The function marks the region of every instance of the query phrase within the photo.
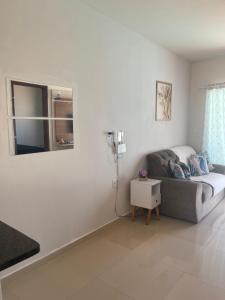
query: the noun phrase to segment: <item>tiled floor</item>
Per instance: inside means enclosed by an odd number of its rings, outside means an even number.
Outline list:
[[[141,216],[134,224],[128,218],[124,218],[108,226],[97,234],[50,260],[45,264],[34,267],[31,271],[21,273],[3,282],[4,300],[133,300],[225,300],[225,200],[204,220],[200,224],[196,225],[164,217],[159,221],[153,219],[149,226],[144,225],[144,221]]]

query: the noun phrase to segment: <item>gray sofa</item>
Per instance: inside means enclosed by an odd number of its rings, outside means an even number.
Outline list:
[[[186,163],[189,156],[195,152],[193,148],[186,146],[182,147],[177,147],[152,153],[147,156],[147,161],[148,171],[151,178],[156,178],[162,180],[161,189],[162,200],[161,207],[161,214],[172,217],[185,220],[196,223],[200,222],[204,217],[210,213],[224,197],[224,188],[218,193],[213,195],[212,187],[208,184],[203,182],[196,182],[188,180],[172,179],[168,171],[168,160],[178,160]],[[214,165],[214,169],[213,172],[223,174],[222,176],[225,176],[225,166],[219,165]]]

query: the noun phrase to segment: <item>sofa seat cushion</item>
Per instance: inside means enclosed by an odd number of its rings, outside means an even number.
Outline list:
[[[211,186],[213,190],[213,195],[216,195],[222,191],[225,187],[225,175],[220,174],[211,172],[209,174],[200,176],[195,176],[191,177],[191,179],[192,181],[205,183]]]

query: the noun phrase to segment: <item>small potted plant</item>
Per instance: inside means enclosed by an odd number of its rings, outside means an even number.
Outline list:
[[[141,169],[139,172],[139,180],[146,181],[144,180],[148,180],[148,173],[146,169]]]

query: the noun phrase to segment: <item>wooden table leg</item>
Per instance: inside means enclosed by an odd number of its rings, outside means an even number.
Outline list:
[[[150,209],[149,208],[147,215],[146,221],[146,225],[150,225],[149,224],[151,220],[151,214],[152,210]]]
[[[132,207],[131,211],[132,209],[131,216],[133,223],[135,221],[136,213],[136,206],[132,206]],[[0,298],[0,300],[1,300],[1,299]]]
[[[141,208],[141,215],[144,216],[144,208]]]
[[[156,208],[156,215],[158,220],[160,220],[160,216],[159,207],[158,205]]]
[[[2,290],[1,279],[0,282],[0,300],[3,300]]]

